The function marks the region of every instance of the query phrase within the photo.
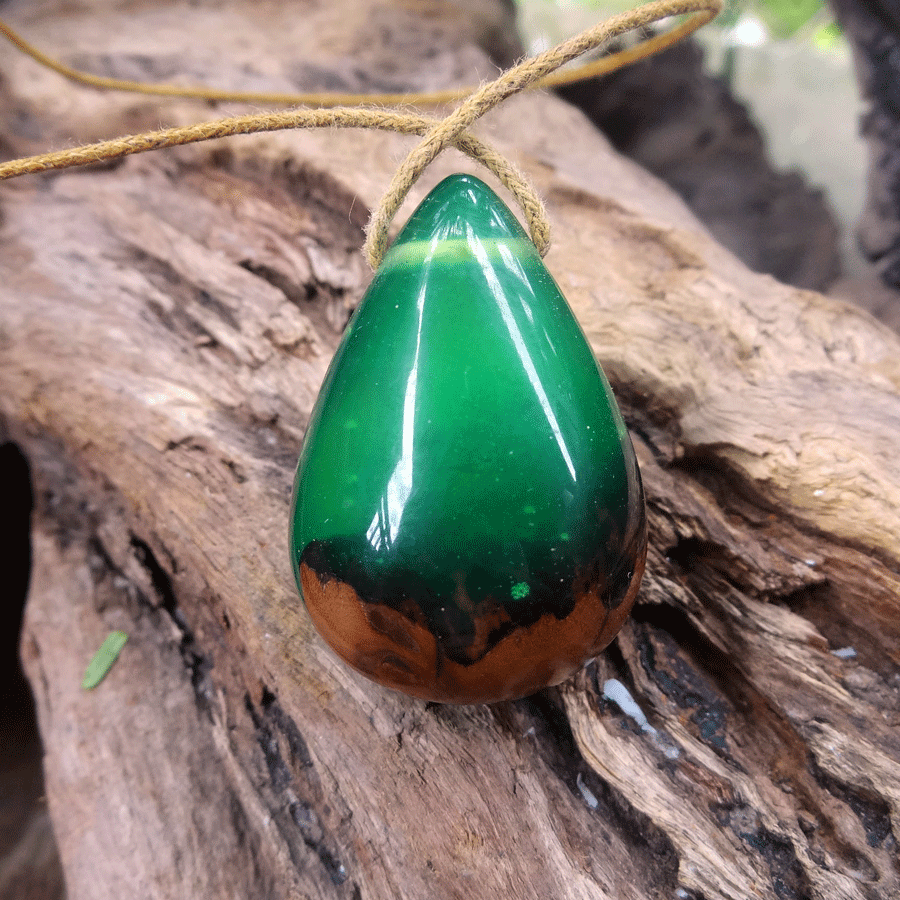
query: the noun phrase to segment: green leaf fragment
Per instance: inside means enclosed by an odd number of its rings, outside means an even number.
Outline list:
[[[83,689],[88,690],[96,688],[106,676],[112,667],[128,639],[128,635],[121,631],[114,631],[108,635],[104,642],[92,659],[87,668],[81,685]]]

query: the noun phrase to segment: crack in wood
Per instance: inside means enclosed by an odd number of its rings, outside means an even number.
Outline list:
[[[210,674],[213,668],[212,658],[202,652],[184,613],[178,602],[171,576],[161,564],[147,541],[132,533],[130,537],[130,544],[135,558],[147,572],[159,602],[158,606],[171,620],[180,636],[178,648],[187,671],[198,702],[202,708],[208,710],[212,693]],[[174,571],[174,559],[170,559]]]
[[[321,802],[321,785],[308,747],[295,722],[287,715],[269,689],[263,685],[261,699],[258,708],[247,694],[243,703],[253,722],[258,746],[263,755],[270,788],[263,795],[297,866],[304,865],[304,858],[297,840],[297,834],[303,846],[315,854],[332,884],[339,886],[348,881],[349,873],[336,848],[334,839],[327,834],[316,808]]]

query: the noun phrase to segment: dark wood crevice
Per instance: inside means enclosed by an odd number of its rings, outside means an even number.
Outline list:
[[[0,894],[21,900],[56,900],[64,896],[63,873],[51,824],[47,813],[42,765],[43,751],[31,688],[22,669],[19,657],[19,640],[31,569],[31,521],[34,502],[30,464],[20,446],[5,438],[5,428],[0,420],[0,492],[3,498],[2,525],[3,540],[0,544],[0,569],[4,574],[4,588],[0,611],[0,793]]]

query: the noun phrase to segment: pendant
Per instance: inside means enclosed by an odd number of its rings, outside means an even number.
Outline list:
[[[294,573],[309,614],[323,638],[345,662],[374,681],[422,699],[452,703],[490,702],[520,697],[566,679],[613,640],[634,601],[646,558],[646,518],[641,481],[632,445],[608,383],[565,300],[515,216],[483,182],[469,175],[445,178],[423,201],[392,245],[349,325],[324,381],[305,436],[294,487],[290,543]]]

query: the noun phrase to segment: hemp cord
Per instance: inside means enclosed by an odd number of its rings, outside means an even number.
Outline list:
[[[314,108],[239,116],[193,125],[150,132],[0,163],[0,179],[110,160],[141,152],[235,135],[298,128],[331,127],[372,128],[422,136],[423,140],[405,157],[369,221],[364,253],[371,267],[376,270],[386,252],[389,225],[413,184],[442,150],[452,145],[490,170],[515,198],[526,219],[532,241],[543,256],[549,247],[550,230],[543,204],[531,185],[506,158],[467,131],[476,120],[509,97],[526,89],[554,86],[613,71],[669,47],[714,18],[722,9],[722,0],[656,0],[609,19],[536,56],[520,62],[480,88],[427,94],[353,95],[326,94],[292,95],[234,92],[125,81],[90,75],[67,67],[33,47],[0,20],[0,34],[40,64],[77,83],[104,90],[121,90],[174,97],[243,102],[302,103]],[[667,18],[689,14],[690,18],[673,29],[570,72],[556,72],[561,66],[621,35]],[[367,108],[364,104],[393,103],[437,104],[464,98],[462,103],[443,119],[394,110]]]

